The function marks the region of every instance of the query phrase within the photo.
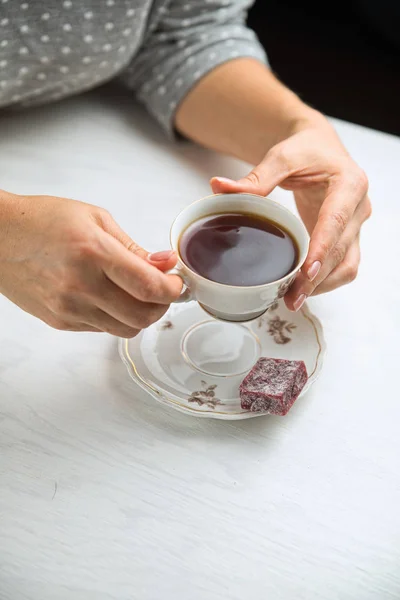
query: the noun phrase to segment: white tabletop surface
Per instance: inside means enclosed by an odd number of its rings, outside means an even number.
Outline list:
[[[400,233],[400,139],[344,123],[336,123],[343,140],[370,177],[374,214],[362,234],[363,262],[357,282],[339,291],[311,301],[311,307],[323,323],[328,349],[322,374],[312,390],[295,405],[287,417],[265,417],[237,422],[196,419],[163,407],[134,386],[119,359],[116,340],[106,335],[56,332],[0,297],[0,600],[302,600],[387,600],[400,598],[400,396],[399,392],[400,278],[398,241]],[[131,100],[107,92],[0,119],[0,187],[19,193],[45,193],[79,199],[105,206],[134,239],[151,250],[168,248],[168,225],[183,206],[209,193],[208,178],[213,174],[236,176],[245,172],[246,166],[187,144],[171,145],[143,112],[131,105]],[[291,196],[278,190],[274,196],[292,206]]]

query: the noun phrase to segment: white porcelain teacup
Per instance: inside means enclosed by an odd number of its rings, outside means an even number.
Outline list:
[[[195,202],[187,207],[177,216],[172,225],[170,235],[172,249],[176,251],[178,256],[178,263],[174,272],[182,278],[187,288],[177,302],[196,300],[206,312],[215,318],[233,322],[243,322],[253,320],[260,316],[278,299],[282,298],[294,280],[297,273],[306,259],[309,243],[309,234],[300,219],[282,205],[268,198],[251,194],[238,193],[213,195]],[[181,235],[189,225],[201,218],[211,215],[231,212],[244,212],[262,216],[284,227],[293,237],[297,243],[299,252],[297,264],[293,270],[279,280],[261,285],[245,287],[222,284],[207,279],[190,269],[182,260],[179,250],[179,242]]]

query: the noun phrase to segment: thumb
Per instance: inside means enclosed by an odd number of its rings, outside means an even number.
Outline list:
[[[148,262],[154,266],[161,271],[167,271],[173,268],[177,261],[177,257],[175,252],[171,250],[164,251],[158,252],[151,254],[149,254],[147,258]]]
[[[154,266],[161,271],[167,271],[171,269],[175,266],[177,259],[175,252],[169,251],[158,252],[154,254],[151,254],[136,243],[130,237],[114,220],[107,212],[105,215],[102,215],[101,224],[104,230],[105,231],[119,242],[128,250]]]
[[[263,161],[244,177],[236,181],[222,177],[213,177],[210,182],[211,187],[214,193],[251,193],[266,196],[278,185],[288,177],[289,173],[284,164],[273,154],[268,153]]]

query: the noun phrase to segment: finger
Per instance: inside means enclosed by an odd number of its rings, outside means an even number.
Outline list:
[[[61,316],[48,308],[42,311],[35,313],[42,321],[52,328],[60,331],[79,332],[101,332],[101,330],[95,326],[84,321],[82,317],[82,313],[80,310],[78,319],[73,314]]]
[[[148,262],[154,266],[159,270],[164,272],[169,270],[173,268],[176,264],[177,260],[177,256],[174,251],[170,250],[171,251],[164,251],[158,252],[151,254],[149,254],[147,258]]]
[[[72,324],[68,330],[70,331],[81,332],[92,332],[101,333],[103,332],[99,329],[86,323],[74,323],[76,324]]]
[[[210,182],[211,187],[214,193],[252,193],[265,196],[272,192],[273,189],[291,175],[291,170],[281,151],[280,147],[276,146],[266,155],[265,159],[246,176],[236,181],[222,177],[213,177]]]
[[[140,332],[140,328],[131,327],[119,321],[100,309],[95,309],[86,319],[88,325],[101,331],[115,336],[129,339],[135,337]]]
[[[285,303],[290,310],[298,311],[304,303],[307,298],[315,294],[315,290],[322,285],[324,281],[342,262],[347,254],[348,250],[354,241],[354,236],[348,236],[347,240],[341,240],[340,245],[345,250],[339,250],[337,256],[343,256],[342,261],[338,258],[331,262],[327,261],[316,279],[311,282],[302,272],[299,273],[295,281],[288,292],[285,296]],[[344,285],[348,281],[343,281]]]
[[[165,314],[170,305],[147,303],[142,302],[134,298],[110,281],[106,280],[99,295],[93,299],[99,309],[113,318],[129,327],[140,329],[146,328],[156,322]]]
[[[355,241],[358,243],[359,232],[362,222],[361,215],[362,211],[360,208],[356,213],[353,219],[335,247],[328,257],[318,274],[312,281],[302,272],[299,273],[295,281],[288,292],[285,297],[285,302],[289,309],[294,310],[299,310],[306,298],[314,294],[315,290],[330,274],[345,258],[349,249]]]
[[[350,247],[344,259],[330,274],[322,283],[315,288],[313,295],[317,295],[329,292],[343,285],[349,284],[357,277],[360,258],[360,247],[359,242],[357,239]]]
[[[48,325],[54,329],[61,331],[76,332],[103,332],[98,328],[90,325],[86,323],[80,322],[69,322],[55,318],[52,316],[45,320]]]
[[[147,261],[130,252],[111,236],[107,236],[107,240],[104,240],[104,249],[101,266],[105,275],[113,282],[132,296],[142,301],[160,304],[169,304],[178,298],[182,290],[182,282],[181,278],[175,275],[167,275],[163,273]]]
[[[308,255],[302,269],[310,281],[315,279],[331,252],[338,242],[359,205],[364,201],[367,202],[366,192],[367,190],[367,183],[361,178],[348,177],[334,186],[323,201],[316,224],[311,236],[310,245]]]
[[[291,286],[289,290],[284,297],[284,301],[288,309],[292,311],[298,311],[302,306],[308,297],[304,289],[310,282],[301,271],[297,275],[295,280]]]

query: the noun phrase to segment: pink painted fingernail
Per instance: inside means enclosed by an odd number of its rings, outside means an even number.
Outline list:
[[[168,251],[162,251],[151,254],[148,256],[148,260],[152,262],[165,262],[169,260],[174,255],[174,251],[170,250]]]
[[[306,300],[307,296],[305,294],[301,294],[296,300],[293,305],[296,312],[300,310]]]
[[[308,270],[307,275],[310,281],[313,281],[317,276],[322,266],[320,261],[315,261]]]

